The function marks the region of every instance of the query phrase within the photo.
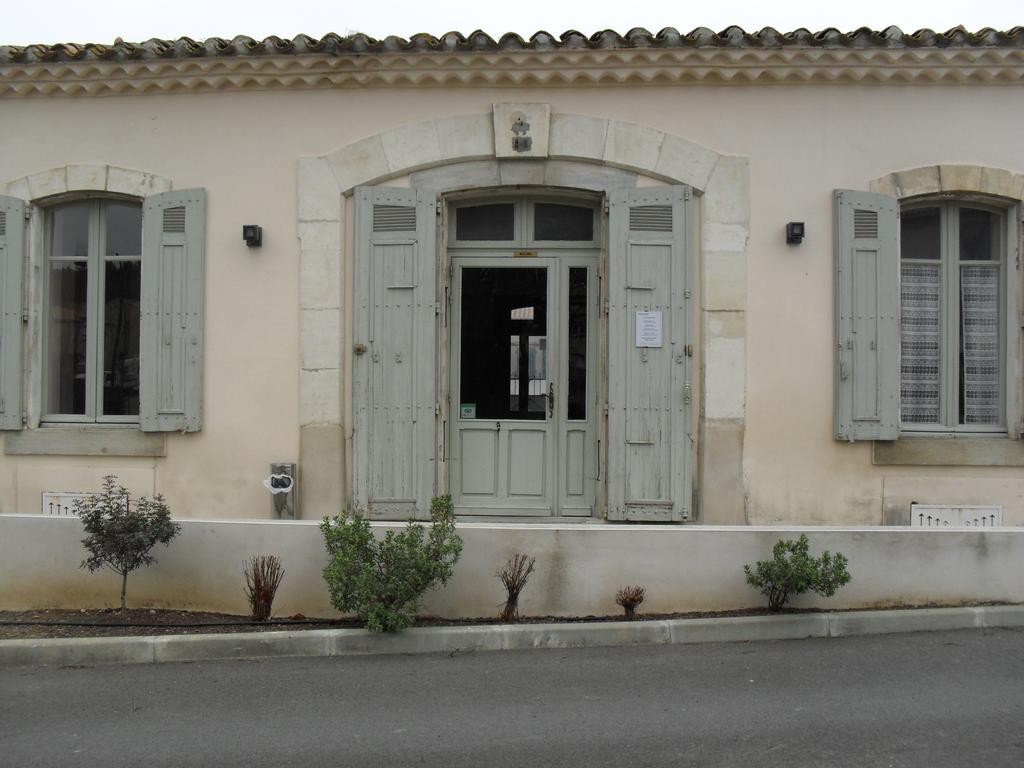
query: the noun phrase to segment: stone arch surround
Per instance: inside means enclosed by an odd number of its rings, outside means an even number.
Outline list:
[[[605,190],[659,181],[691,185],[700,197],[701,342],[703,358],[696,486],[701,490],[695,505],[701,522],[724,524],[744,523],[743,441],[745,420],[746,344],[746,252],[749,235],[750,188],[748,158],[726,155],[651,127],[591,116],[557,113],[551,115],[548,159],[496,159],[492,113],[448,117],[408,124],[352,143],[330,154],[298,160],[298,232],[300,240],[300,469],[303,487],[301,516],[308,519],[335,513],[345,505],[345,432],[343,398],[343,353],[345,249],[345,199],[358,186],[408,178],[408,184],[441,192],[521,184]]]
[[[170,191],[172,187],[171,180],[155,174],[103,164],[69,164],[16,179],[6,183],[6,194],[29,201],[71,192],[102,191],[139,197]]]
[[[1007,198],[1017,201],[1024,199],[1024,174],[1016,173],[1003,169],[977,165],[959,164],[940,164],[893,172],[870,181],[869,186],[870,191],[900,198],[931,194],[960,192],[975,193]]]

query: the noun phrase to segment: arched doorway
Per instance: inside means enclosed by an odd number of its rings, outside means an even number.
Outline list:
[[[603,236],[599,197],[593,195],[548,193],[461,198],[449,202],[446,251],[451,277],[451,318],[448,327],[450,413],[447,423],[448,489],[460,514],[589,517],[594,511],[601,465],[598,448],[599,286]]]
[[[694,210],[693,267],[702,277],[692,300],[700,305],[695,363],[701,375],[692,392],[700,418],[686,439],[700,444],[698,504],[705,523],[743,521],[743,434],[745,425],[746,248],[749,234],[749,167],[746,158],[724,155],[675,135],[613,119],[553,112],[547,160],[497,157],[492,115],[470,114],[411,123],[361,140],[319,157],[300,158],[298,183],[298,233],[301,241],[302,348],[322,351],[313,365],[304,362],[300,372],[300,462],[307,480],[302,517],[317,517],[363,501],[358,474],[367,431],[360,426],[363,404],[357,398],[360,358],[349,355],[361,314],[359,275],[348,275],[361,244],[352,238],[358,228],[353,202],[361,184],[389,193],[404,191],[411,204],[429,206],[429,220],[444,209],[436,195],[495,188],[573,188],[603,194],[606,201],[617,196],[656,193],[665,183],[690,185],[700,199]],[[646,434],[632,436],[620,445],[602,441],[609,466],[621,464],[626,454],[648,442]],[[671,490],[680,507],[674,514],[692,517],[692,498],[686,489]],[[633,508],[626,517],[638,519],[664,519],[660,507]],[[407,518],[412,506],[406,503],[381,508],[380,516]],[[447,477],[443,460],[433,466],[431,485],[439,489]],[[625,494],[597,508],[607,509],[610,520],[624,507]],[[446,432],[440,432],[434,456],[444,457]],[[435,410],[445,411],[446,401],[428,403],[432,419]],[[332,338],[322,332],[325,327],[336,329]],[[410,202],[429,192],[429,201]],[[618,242],[628,245],[628,230]]]

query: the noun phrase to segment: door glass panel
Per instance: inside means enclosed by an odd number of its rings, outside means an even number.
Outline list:
[[[592,241],[594,215],[593,208],[569,205],[548,203],[537,203],[534,208],[534,239],[540,241]]]
[[[515,231],[514,224],[515,216],[514,203],[501,203],[460,207],[456,209],[456,240],[461,241],[511,241],[515,239]]]
[[[462,270],[461,366],[459,411],[461,418],[492,419],[545,419],[547,412],[547,270],[543,268],[514,268],[468,267]]]
[[[901,257],[905,259],[932,259],[937,260],[941,257],[940,218],[940,208],[924,208],[908,210],[901,213]]]
[[[85,261],[65,261],[50,261],[49,290],[49,311],[47,337],[48,377],[46,413],[85,415],[87,367],[86,363],[87,297],[88,269]]]
[[[586,420],[587,353],[587,267],[574,267],[569,269],[568,304],[568,390],[567,394],[568,416],[570,420]]]
[[[108,260],[105,264],[103,410],[105,415],[139,415],[139,358],[141,262],[137,260]]]
[[[546,408],[547,381],[546,372],[546,337],[533,335],[523,336],[514,334],[509,337],[510,352],[509,401],[510,412],[516,419],[524,408],[530,414],[541,414]],[[524,418],[541,418],[535,415],[528,415]],[[522,398],[523,392],[527,392],[525,402]]]

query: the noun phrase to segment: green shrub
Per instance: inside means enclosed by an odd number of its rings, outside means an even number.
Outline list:
[[[323,571],[333,606],[343,613],[355,613],[366,622],[370,632],[396,631],[413,624],[421,595],[430,587],[446,584],[462,551],[462,542],[455,530],[454,515],[450,496],[434,497],[431,503],[431,524],[428,531],[423,525],[411,521],[403,530],[388,530],[380,540],[373,536],[369,522],[357,513],[324,519],[320,526],[330,561]]]
[[[126,609],[126,589],[128,574],[141,566],[147,566],[156,560],[150,552],[157,542],[167,545],[180,531],[180,525],[172,522],[169,508],[159,494],[151,500],[142,496],[132,505],[128,490],[117,484],[116,476],[104,476],[102,492],[74,501],[74,511],[82,521],[87,536],[81,542],[91,555],[81,563],[81,567],[94,571],[104,566],[122,576],[121,597],[121,611]]]
[[[779,611],[791,595],[798,595],[810,590],[829,598],[841,587],[850,581],[851,577],[847,569],[848,562],[846,557],[840,553],[833,555],[826,550],[819,559],[809,556],[809,542],[806,535],[801,535],[797,541],[779,539],[773,547],[773,560],[758,561],[755,570],[745,564],[744,569],[747,582],[758,588],[768,597],[770,610]]]

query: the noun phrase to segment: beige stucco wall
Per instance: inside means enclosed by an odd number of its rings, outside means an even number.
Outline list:
[[[298,158],[328,154],[359,139],[412,122],[453,115],[488,113],[494,101],[549,102],[553,114],[573,113],[646,124],[725,154],[749,157],[751,191],[746,283],[746,408],[743,452],[744,516],[751,523],[881,523],[885,489],[900,479],[941,476],[967,481],[974,501],[1005,503],[1007,523],[1024,524],[1024,475],[1019,468],[882,467],[871,464],[871,444],[841,444],[832,440],[832,189],[867,189],[870,181],[895,170],[944,163],[965,163],[1024,172],[1018,129],[1024,122],[1024,100],[1017,86],[809,86],[719,87],[320,90],[109,97],[5,99],[0,106],[0,133],[8,143],[0,158],[0,182],[72,163],[102,163],[161,174],[177,188],[205,187],[208,195],[203,431],[195,435],[169,435],[165,459],[121,459],[0,456],[0,511],[36,512],[40,482],[62,491],[86,470],[97,476],[113,470],[166,495],[179,516],[269,517],[269,498],[260,483],[270,461],[297,460],[299,435],[299,287],[296,194]],[[782,227],[789,220],[807,221],[807,240],[799,247],[785,246]],[[240,238],[244,222],[264,226],[264,248],[250,252]]]

